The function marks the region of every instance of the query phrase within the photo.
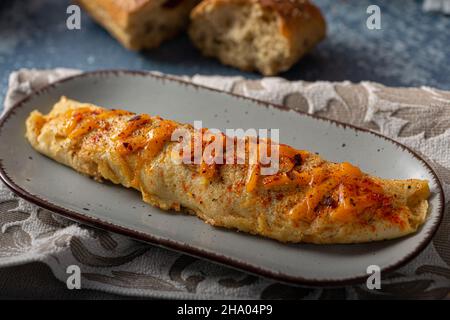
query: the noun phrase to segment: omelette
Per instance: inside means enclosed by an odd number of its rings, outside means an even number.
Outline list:
[[[38,111],[31,112],[26,122],[26,137],[34,149],[51,158],[99,181],[107,180],[140,191],[145,202],[165,210],[186,212],[195,215],[213,226],[228,228],[278,240],[282,242],[327,244],[368,242],[397,238],[416,232],[426,219],[428,208],[429,187],[427,181],[414,179],[402,180],[388,180],[368,175],[349,162],[337,163],[324,160],[317,154],[277,143],[279,164],[278,170],[271,174],[262,174],[265,164],[251,161],[245,157],[249,152],[250,139],[225,136],[223,148],[239,139],[244,139],[244,160],[221,163],[202,160],[198,162],[174,161],[179,155],[179,160],[193,157],[194,150],[184,148],[191,145],[180,139],[173,139],[174,131],[182,129],[200,138],[201,150],[205,151],[214,139],[203,137],[195,127],[156,116],[139,115],[123,110],[109,109],[61,97],[48,114],[44,115]],[[260,139],[256,142],[257,148],[269,141]]]

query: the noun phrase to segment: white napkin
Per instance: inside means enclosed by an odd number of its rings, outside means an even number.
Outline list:
[[[447,296],[450,289],[450,216],[448,209],[441,228],[431,244],[416,258],[406,266],[387,276],[380,291],[369,291],[363,285],[336,289],[313,289],[282,284],[153,246],[139,243],[122,236],[96,230],[74,223],[28,203],[13,194],[0,182],[0,267],[18,265],[34,261],[41,261],[48,265],[58,279],[65,282],[68,276],[66,270],[69,265],[79,265],[82,272],[81,288],[96,289],[118,294],[165,298],[291,298],[371,298],[375,297],[394,298],[441,298]],[[427,157],[438,171],[444,183],[446,199],[450,199],[450,93],[426,87],[418,88],[390,88],[374,83],[364,82],[359,84],[322,82],[309,83],[300,81],[291,82],[278,78],[267,78],[251,81],[240,78],[194,76],[190,78],[193,82],[285,105],[297,109],[377,130],[415,149]],[[80,72],[72,69],[38,70],[23,69],[11,74],[8,93],[4,103],[6,109],[32,91],[56,80]]]

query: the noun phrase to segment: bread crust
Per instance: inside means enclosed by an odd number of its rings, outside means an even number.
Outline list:
[[[287,40],[289,55],[275,67],[259,68],[255,66],[245,66],[231,63],[218,57],[223,63],[233,65],[245,71],[258,71],[265,75],[274,75],[287,70],[326,36],[326,22],[319,9],[309,1],[305,0],[284,0],[280,1],[270,0],[205,0],[195,7],[191,13],[191,29],[190,33],[194,43],[198,47],[207,55],[212,55],[205,51],[193,35],[196,32],[193,30],[194,22],[209,14],[213,10],[219,10],[223,7],[231,5],[241,7],[252,5],[259,5],[263,11],[275,13],[278,17],[278,22],[279,33]]]
[[[185,28],[188,23],[190,10],[201,0],[74,0],[80,6],[94,18],[98,23],[104,27],[125,47],[132,50],[150,49],[158,46],[164,41],[172,37]]]

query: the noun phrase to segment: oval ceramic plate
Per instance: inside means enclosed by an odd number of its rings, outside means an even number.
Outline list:
[[[131,237],[283,281],[311,285],[340,285],[365,280],[368,265],[377,265],[387,272],[409,261],[429,243],[440,222],[443,212],[443,191],[437,176],[426,162],[406,147],[378,134],[335,122],[288,110],[281,107],[142,72],[102,71],[71,77],[32,94],[16,105],[2,117],[0,124],[0,139],[1,177],[10,188],[24,198],[38,205],[70,218]],[[120,108],[136,112],[153,114],[183,122],[202,120],[204,127],[224,128],[280,128],[280,141],[298,148],[318,152],[326,159],[333,161],[350,161],[369,173],[385,178],[416,178],[429,180],[432,193],[427,221],[416,234],[397,240],[357,245],[290,245],[251,235],[213,227],[192,216],[161,211],[142,202],[138,192],[108,183],[101,184],[49,159],[33,150],[24,137],[26,118],[34,108],[46,113],[61,96],[112,108]]]

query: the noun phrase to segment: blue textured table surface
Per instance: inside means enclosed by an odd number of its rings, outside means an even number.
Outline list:
[[[450,90],[450,17],[438,14],[422,12],[422,0],[387,1],[363,0],[316,0],[328,20],[328,37],[317,49],[283,76],[288,79],[321,80],[349,80],[354,81],[369,80],[396,86],[411,86],[426,85]],[[130,52],[123,48],[102,29],[83,13],[82,17],[81,30],[67,30],[66,25],[66,9],[71,1],[51,0],[0,0],[0,101],[4,100],[9,72],[19,68],[40,68],[71,67],[85,70],[113,68],[156,70],[167,73],[192,75],[197,74],[242,75],[248,77],[259,77],[252,73],[243,73],[220,64],[214,60],[203,58],[189,42],[187,36],[183,35],[165,44],[161,48],[145,53]],[[381,30],[369,30],[366,26],[367,8],[372,3],[381,7]]]
[[[371,80],[394,86],[413,86],[426,85],[450,90],[450,17],[437,14],[424,13],[421,8],[422,0],[383,1],[369,0],[316,0],[326,16],[329,28],[328,37],[316,50],[283,76],[288,79],[350,81]],[[251,73],[243,73],[231,68],[223,66],[211,59],[205,59],[191,46],[186,36],[181,36],[148,53],[136,53],[125,50],[101,28],[94,23],[83,13],[81,30],[69,31],[66,26],[68,0],[0,0],[0,101],[3,101],[10,72],[20,68],[42,68],[69,67],[87,70],[113,68],[157,70],[166,73],[191,75],[196,74],[240,75],[253,78],[259,76]],[[76,293],[66,290],[64,285],[55,280],[47,267],[36,264],[0,270],[0,296],[8,298],[16,297],[27,298],[117,298],[109,294],[84,290]],[[382,30],[369,31],[366,26],[366,8],[373,3],[381,7]]]

